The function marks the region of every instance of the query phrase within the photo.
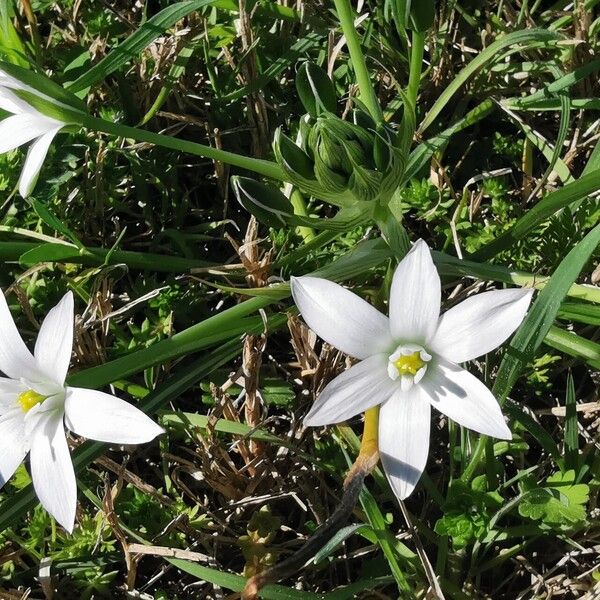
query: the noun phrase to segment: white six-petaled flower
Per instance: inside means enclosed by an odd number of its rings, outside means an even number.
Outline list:
[[[13,150],[31,141],[19,181],[19,193],[24,197],[29,196],[33,190],[52,141],[61,128],[65,127],[68,123],[50,117],[41,113],[16,94],[14,90],[20,90],[28,92],[55,104],[57,101],[27,85],[0,69],[0,109],[12,114],[0,122],[0,154]]]
[[[65,381],[72,353],[74,309],[72,292],[68,292],[59,303],[47,315],[40,329],[32,355],[18,333],[3,294],[0,290],[0,369],[7,377],[0,377],[0,488],[4,485],[29,452],[31,476],[36,493],[43,507],[69,532],[73,529],[76,506],[76,480],[63,426],[82,436],[109,443],[124,444],[138,444],[150,441],[163,432],[162,428],[134,406],[109,394],[89,389],[66,386]]]
[[[458,365],[487,353],[501,345],[520,325],[528,309],[533,291],[522,289],[493,290],[470,297],[440,316],[441,285],[428,245],[420,239],[397,267],[392,282],[389,301],[389,318],[348,290],[328,280],[307,276],[292,279],[291,287],[294,300],[308,326],[325,341],[360,361],[330,382],[320,394],[304,421],[308,426],[321,426],[340,422],[380,404],[379,449],[384,470],[395,493],[401,500],[411,494],[425,467],[429,448],[431,405],[461,425],[480,433],[504,439],[511,439],[511,433],[505,422],[498,403],[488,388],[474,376]]]

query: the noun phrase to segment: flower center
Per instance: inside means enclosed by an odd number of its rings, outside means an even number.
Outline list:
[[[18,398],[18,402],[22,408],[23,412],[27,413],[30,410],[36,405],[44,401],[45,397],[31,389],[26,391],[19,394]]]
[[[426,363],[421,357],[418,351],[408,355],[402,355],[393,363],[397,369],[400,375],[415,375]]]
[[[393,380],[400,378],[401,385],[403,390],[407,391],[414,383],[418,383],[424,376],[427,369],[427,363],[433,358],[421,346],[414,344],[407,344],[399,346],[393,354],[389,356],[388,369],[388,375]]]

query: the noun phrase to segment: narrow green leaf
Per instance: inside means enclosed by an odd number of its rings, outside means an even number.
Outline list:
[[[278,58],[262,73],[257,76],[250,84],[240,88],[233,92],[217,99],[216,103],[228,104],[238,99],[243,98],[255,91],[263,88],[271,81],[275,79],[287,68],[312,49],[322,46],[326,37],[325,33],[312,31],[305,36],[299,39],[285,52]]]
[[[206,6],[213,4],[214,0],[187,0],[189,1],[178,2],[164,9],[149,19],[123,42],[89,70],[70,84],[69,91],[75,92],[89,87],[102,80],[137,56],[140,52],[185,16]]]
[[[365,532],[372,532],[372,528],[362,523],[355,523],[344,527],[337,532],[317,553],[314,557],[313,562],[317,564],[325,559],[329,556],[346,540],[356,533]]]
[[[545,221],[561,209],[587,196],[600,188],[600,169],[581,176],[578,180],[550,193],[541,200],[515,223],[512,228],[473,254],[472,258],[476,260],[487,260],[502,251],[512,246],[530,230]]]
[[[258,595],[265,600],[350,600],[357,597],[360,592],[366,589],[372,589],[390,582],[390,578],[383,577],[375,579],[362,580],[329,593],[316,594],[278,585],[269,585],[264,587]],[[235,592],[243,591],[246,581],[242,576],[224,572],[188,561],[174,558],[165,558],[166,561],[183,571],[201,580],[206,581]]]
[[[516,421],[521,424],[526,432],[533,437],[546,452],[556,460],[560,459],[562,455],[556,443],[551,435],[531,416],[516,402],[508,399],[504,406],[504,410],[511,420]]]
[[[72,245],[53,243],[45,243],[28,250],[19,257],[19,263],[23,266],[29,266],[44,262],[58,262],[67,261],[72,258],[79,255],[79,249]]]
[[[51,228],[68,238],[76,246],[80,249],[84,249],[83,245],[74,233],[47,208],[45,204],[33,198],[30,200],[37,215]]]
[[[435,120],[444,109],[451,98],[477,71],[491,62],[496,62],[502,58],[506,49],[512,47],[513,51],[517,49],[522,49],[532,44],[556,42],[561,37],[555,33],[542,29],[529,29],[509,33],[494,42],[479,54],[461,71],[443,91],[425,117],[419,128],[419,132],[423,133]]]
[[[382,513],[375,499],[364,485],[360,493],[360,502],[366,515],[370,525],[377,537],[377,543],[381,548],[387,560],[399,590],[410,597],[412,597],[412,590],[398,562],[394,546],[391,541],[394,537],[389,530]]]
[[[578,430],[577,405],[574,382],[570,371],[567,380],[567,386],[565,400],[565,406],[566,410],[564,432],[565,462],[565,466],[567,470],[573,469],[577,474],[578,468],[578,440],[579,434]]]
[[[533,356],[551,329],[563,299],[597,247],[600,243],[600,225],[596,225],[565,257],[537,298],[525,319],[512,340],[501,363],[492,392],[502,405],[515,383],[523,367]],[[482,436],[478,441],[469,463],[461,478],[466,481],[470,480],[478,469],[486,443],[486,436]]]
[[[600,344],[582,337],[572,332],[554,326],[550,328],[544,340],[545,344],[570,356],[582,360],[595,369],[600,371]]]
[[[526,362],[531,359],[553,324],[563,299],[594,251],[600,243],[600,225],[597,225],[568,253],[538,296],[523,323],[513,338],[501,363],[494,388],[495,395],[501,403],[507,396]]]

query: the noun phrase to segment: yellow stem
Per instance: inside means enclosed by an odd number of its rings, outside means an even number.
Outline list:
[[[346,476],[344,483],[345,488],[358,472],[361,471],[368,474],[375,468],[379,459],[378,437],[379,415],[379,406],[366,410],[365,415],[361,444],[358,456]]]
[[[365,417],[363,429],[363,433],[359,455],[371,455],[378,452],[378,437],[379,415],[379,406],[368,409],[365,413]]]

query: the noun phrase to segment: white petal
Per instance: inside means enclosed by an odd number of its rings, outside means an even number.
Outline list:
[[[19,193],[24,198],[28,197],[33,191],[38,179],[39,173],[42,167],[50,146],[54,138],[62,126],[59,126],[49,131],[38,138],[29,148],[22,170],[19,181]]]
[[[468,298],[449,310],[440,317],[438,328],[429,347],[455,364],[473,359],[493,350],[498,347],[516,330],[523,320],[528,309],[534,290],[516,288],[490,291]]]
[[[15,77],[5,72],[4,70],[0,69],[0,85],[19,90],[25,90],[34,93],[39,93],[32,87],[27,85]]]
[[[41,115],[28,113],[11,115],[0,122],[0,154],[14,149],[48,132],[56,127],[55,122]]]
[[[11,379],[17,380],[24,378],[34,381],[42,380],[44,377],[37,368],[37,365],[33,356],[25,345],[18,332],[7,304],[4,294],[0,290],[0,370]]]
[[[15,408],[1,417],[0,418],[0,487],[2,487],[12,476],[17,468],[23,461],[26,455],[28,448],[25,442],[24,431],[24,412],[19,408]]]
[[[390,291],[390,302],[389,311],[391,332],[395,339],[399,341],[426,344],[433,335],[437,326],[440,311],[441,293],[440,278],[432,260],[430,251],[425,241],[419,240],[400,263],[395,271]]]
[[[323,339],[343,352],[357,358],[362,359],[377,353],[393,351],[394,342],[390,335],[388,318],[355,294],[337,284],[321,278],[304,276],[299,278],[291,278],[291,289],[294,300],[308,326]]]
[[[27,389],[21,381],[2,377],[0,377],[0,415],[4,416],[6,412],[15,408],[17,404],[18,395]]]
[[[437,358],[419,385],[433,406],[459,424],[480,433],[502,439],[512,439],[512,434],[506,424],[499,405],[492,393],[481,381],[464,369],[441,358]]]
[[[304,424],[308,426],[319,426],[341,422],[389,399],[400,386],[400,382],[391,380],[387,373],[387,357],[384,353],[372,356],[353,366],[331,381],[322,391],[304,420]]]
[[[74,311],[73,295],[70,290],[63,297],[59,303],[49,311],[40,328],[36,342],[34,354],[39,369],[46,374],[49,379],[60,386],[64,384],[71,358],[73,341],[73,333]]]
[[[402,501],[411,494],[420,478],[426,464],[429,450],[429,443],[431,414],[429,402],[424,398],[419,386],[414,385],[408,393],[396,392],[392,398],[381,407],[379,425],[379,448],[381,461],[388,480],[396,496]]]
[[[76,483],[73,466],[65,435],[62,414],[59,410],[47,415],[45,419],[41,420],[33,433],[31,447],[31,472],[33,484],[37,495],[44,508],[69,532],[73,531],[76,507]]]
[[[65,419],[67,427],[79,435],[92,439],[109,443],[126,444],[137,444],[149,442],[165,431],[141,411],[129,403],[108,394],[91,389],[68,387],[65,408]]]
[[[32,112],[30,105],[20,98],[13,92],[11,90],[4,87],[0,87],[0,109],[1,109],[10,113],[17,114],[29,112]],[[0,78],[0,85],[2,84],[2,80]]]

